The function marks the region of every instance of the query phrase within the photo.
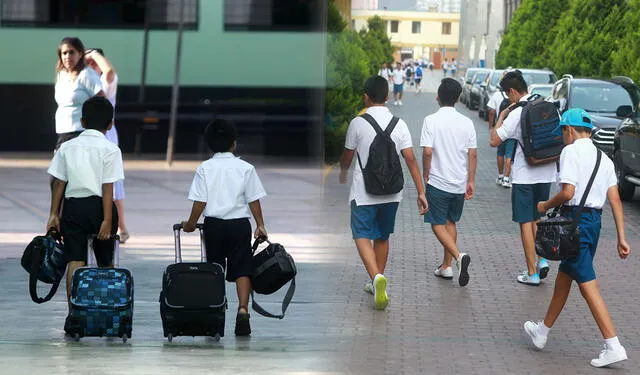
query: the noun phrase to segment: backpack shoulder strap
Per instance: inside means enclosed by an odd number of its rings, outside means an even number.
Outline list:
[[[252,302],[252,309],[262,316],[279,319],[283,319],[294,294],[296,285],[295,284],[295,276],[291,281],[290,285],[283,300],[281,310],[282,308],[282,313],[278,315],[271,313],[267,311],[261,306],[256,302],[254,293],[253,289],[251,292]]]
[[[384,132],[386,135],[390,137],[391,134],[395,128],[398,123],[400,119],[398,117],[394,116],[393,116],[390,122]]]
[[[377,134],[384,134],[384,132],[379,125],[375,119],[370,114],[366,113],[363,114],[359,116],[362,117],[364,119],[373,127]]]
[[[581,211],[585,204],[589,193],[593,184],[599,168],[601,161],[602,156],[602,152],[598,148],[597,152],[597,156],[596,163],[589,180],[580,202],[579,207],[579,211]]]

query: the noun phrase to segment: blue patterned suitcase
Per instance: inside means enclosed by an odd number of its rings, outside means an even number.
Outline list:
[[[134,292],[132,275],[129,270],[122,268],[106,268],[82,267],[75,271],[72,278],[71,303],[70,335],[77,340],[81,337],[92,336],[121,337],[124,343],[132,334],[132,327]],[[118,241],[116,240],[116,247],[115,258],[117,264],[118,254]]]

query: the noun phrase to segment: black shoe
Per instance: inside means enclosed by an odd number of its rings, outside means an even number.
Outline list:
[[[248,336],[251,334],[250,319],[250,313],[241,313],[239,312],[236,317],[235,334],[237,336]]]
[[[71,319],[72,319],[71,315],[68,315],[66,318],[64,326],[64,330],[67,335],[71,335],[72,334]]]

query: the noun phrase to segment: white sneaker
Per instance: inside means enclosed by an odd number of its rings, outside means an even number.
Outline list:
[[[511,188],[512,186],[512,184],[509,177],[505,177],[503,178],[502,187],[507,188]]]
[[[363,289],[365,292],[373,295],[374,293],[374,289],[373,284],[370,280],[369,282],[366,282]]]
[[[623,346],[619,346],[618,348],[614,349],[609,349],[605,344],[605,349],[601,351],[599,357],[591,360],[590,364],[595,367],[602,367],[618,362],[622,361],[627,359],[627,355],[625,350]]]
[[[403,104],[401,100],[399,100],[398,103],[399,106],[402,106]]]
[[[459,257],[456,261],[456,265],[458,280],[460,286],[465,286],[468,284],[469,280],[468,268],[470,261],[470,256],[465,253],[460,253]]]
[[[394,104],[396,107],[398,105],[398,101],[394,101],[393,105]]]
[[[374,294],[375,308],[378,310],[384,310],[388,306],[389,300],[386,290],[387,280],[385,276],[381,274],[377,274],[373,280],[374,290]]]
[[[536,323],[532,321],[528,321],[524,323],[524,329],[525,331],[531,339],[534,345],[539,349],[543,349],[546,344],[547,340],[547,336],[540,335],[538,332],[538,328],[540,324],[543,324],[543,322]]]
[[[501,186],[503,183],[503,179],[502,177],[498,177],[496,180],[496,185]]]
[[[441,278],[448,279],[453,279],[453,272],[452,267],[448,267],[443,269],[441,264],[436,270],[435,269],[434,275]]]

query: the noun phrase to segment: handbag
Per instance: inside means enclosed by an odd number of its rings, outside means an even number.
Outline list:
[[[40,304],[48,301],[54,296],[61,281],[64,275],[68,261],[67,257],[65,253],[61,237],[57,231],[51,230],[43,236],[36,236],[26,247],[21,260],[22,267],[30,274],[29,279],[29,289],[32,300],[36,303]],[[50,291],[44,298],[38,297],[36,286],[38,281],[52,285]]]
[[[265,237],[260,237],[255,240],[252,248],[253,258],[252,289],[251,295],[252,299],[252,308],[261,315],[272,318],[283,319],[287,308],[290,303],[295,291],[295,278],[297,271],[294,260],[291,255],[287,253],[283,246],[277,243],[271,243]],[[287,282],[291,282],[283,301],[282,306],[282,313],[279,315],[272,314],[263,309],[255,300],[255,293],[268,295],[274,293],[284,286]],[[263,242],[270,244],[263,250],[256,254],[257,247]]]
[[[580,254],[580,231],[579,226],[581,214],[599,168],[602,156],[602,152],[598,150],[595,166],[588,183],[577,210],[577,214],[573,219],[563,215],[563,206],[557,207],[547,215],[547,219],[540,221],[537,225],[537,230],[535,242],[535,248],[536,252],[539,256],[549,260],[565,260],[574,258]]]

